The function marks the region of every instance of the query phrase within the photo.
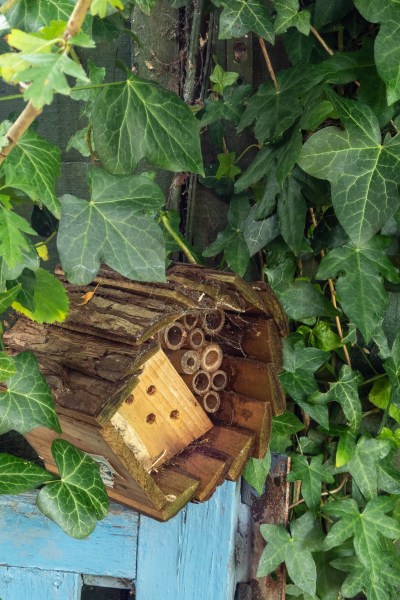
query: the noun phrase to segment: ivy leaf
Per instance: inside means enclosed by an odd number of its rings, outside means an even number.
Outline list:
[[[9,454],[0,453],[0,494],[18,494],[35,488],[54,479],[53,475],[40,467],[33,463]]]
[[[53,20],[58,21],[68,21],[75,4],[75,0],[17,0],[6,13],[7,20],[11,27],[18,27],[24,30],[35,31],[49,23]]]
[[[375,59],[377,68],[380,75],[387,85],[387,100],[389,105],[400,98],[400,70],[399,66],[400,62],[400,9],[397,2],[392,0],[383,0],[378,4],[369,2],[368,0],[355,0],[354,4],[364,18],[373,23],[380,23],[380,28],[375,40]]]
[[[234,151],[229,153],[222,153],[217,155],[217,157],[219,164],[216,174],[216,178],[219,179],[226,177],[234,181],[236,176],[241,173],[240,167],[236,166],[236,155]]]
[[[377,495],[378,477],[377,471],[379,462],[389,454],[391,447],[390,441],[370,438],[363,436],[358,442],[353,456],[348,463],[346,470],[350,472],[361,492],[366,500],[370,500]]]
[[[224,0],[222,3],[223,9],[220,17],[219,32],[219,39],[240,38],[249,32],[253,32],[270,43],[274,44],[274,36],[273,25],[267,10],[265,6],[261,0]]]
[[[292,345],[290,338],[284,340],[283,344],[284,360],[284,367],[285,371],[280,375],[280,380],[285,392],[291,396],[296,401],[301,400],[310,395],[318,389],[314,376],[315,371],[328,360],[330,354],[316,348],[307,348],[300,344]]]
[[[311,345],[325,351],[331,351],[341,347],[342,346],[342,342],[338,335],[332,331],[330,324],[325,321],[320,320],[317,324],[312,330],[310,334],[310,345]]]
[[[10,307],[17,297],[21,289],[21,285],[18,284],[0,294],[0,314],[1,314]]]
[[[29,250],[31,246],[24,233],[35,235],[36,233],[30,226],[26,220],[11,210],[0,204],[0,255],[9,268],[15,268],[22,260],[22,250]]]
[[[346,128],[344,132],[336,127],[327,127],[314,134],[304,145],[298,163],[303,170],[317,178],[330,180],[332,188],[332,201],[337,218],[355,245],[360,245],[368,241],[396,211],[399,205],[397,187],[400,182],[400,135],[391,138],[382,145],[379,123],[370,108],[356,101],[345,99],[332,92],[326,92],[337,110]]]
[[[385,410],[388,406],[391,394],[391,385],[387,377],[383,379],[379,379],[375,381],[371,390],[369,394],[368,399],[372,404],[383,410]],[[395,406],[391,404],[389,407],[389,416],[395,420],[396,422],[400,424],[400,410]]]
[[[74,283],[85,285],[94,279],[102,261],[126,277],[133,279],[149,281],[163,281],[165,277],[165,249],[162,231],[149,212],[157,212],[165,202],[161,189],[146,176],[114,176],[101,169],[94,169],[91,176],[92,190],[92,198],[89,202],[69,195],[61,197],[62,215],[57,240],[58,250],[63,268],[69,280]]]
[[[346,464],[347,464],[354,454],[356,449],[356,437],[354,433],[350,428],[344,427],[342,433],[341,431],[339,435],[339,439],[336,452],[335,465],[338,469]]]
[[[358,391],[358,387],[363,380],[360,374],[352,370],[348,365],[343,365],[340,370],[338,382],[330,384],[330,388],[328,392],[324,393],[319,393],[318,396],[313,396],[313,400],[317,400],[324,403],[335,401],[339,403],[350,426],[353,431],[358,431],[361,423],[362,415],[362,409]]]
[[[13,357],[9,356],[4,352],[0,352],[0,383],[8,379],[13,376],[16,372],[16,368],[15,363]]]
[[[288,482],[302,481],[302,494],[307,506],[311,511],[315,511],[319,507],[321,499],[321,490],[322,482],[333,483],[334,479],[330,471],[322,465],[323,455],[319,455],[311,458],[310,463],[305,456],[295,454],[292,458],[292,463],[291,470],[287,477]]]
[[[60,216],[60,206],[55,194],[55,183],[61,172],[61,153],[58,147],[48,142],[34,131],[28,130],[18,142],[3,164],[6,182],[7,186],[20,190],[29,196],[32,200],[40,205],[44,204],[58,219]]]
[[[272,452],[282,453],[292,444],[291,436],[304,429],[304,425],[291,411],[285,411],[283,414],[272,418],[272,434],[270,444],[270,448]]]
[[[306,217],[307,206],[301,192],[302,187],[300,182],[295,178],[289,175],[284,182],[282,192],[278,201],[278,206],[277,210],[280,224],[281,235],[295,256],[299,255],[302,244]]]
[[[326,279],[338,276],[336,288],[343,309],[350,319],[360,330],[366,341],[370,340],[377,325],[382,319],[388,300],[387,293],[384,287],[383,278],[393,282],[399,281],[399,274],[385,253],[385,249],[388,244],[388,239],[381,236],[377,236],[360,245],[346,244],[340,248],[336,248],[330,251],[322,260],[317,274],[318,278]]]
[[[255,120],[255,136],[260,143],[266,141],[275,141],[281,137],[284,132],[292,126],[303,111],[303,107],[300,97],[307,92],[322,79],[323,75],[311,70],[305,70],[302,64],[288,69],[280,71],[277,75],[279,90],[277,91],[271,82],[262,84],[256,93],[250,99],[239,124],[238,131],[241,132],[244,128],[250,126]]]
[[[71,88],[67,79],[67,75],[88,82],[89,81],[82,67],[76,63],[65,54],[53,54],[45,54],[31,55],[29,61],[25,54],[23,58],[28,61],[28,68],[15,74],[11,80],[15,82],[25,82],[29,84],[24,93],[25,100],[32,102],[35,107],[39,108],[52,103],[55,93],[66,95],[70,94]],[[3,55],[4,59],[8,55]]]
[[[262,220],[256,220],[253,215],[258,211],[258,206],[253,206],[244,224],[243,233],[250,255],[250,257],[253,256],[273,240],[279,235],[279,229],[277,217],[274,215]]]
[[[384,363],[384,367],[389,379],[391,386],[390,397],[392,405],[393,403],[396,407],[400,406],[400,332],[398,332],[394,341],[391,351],[391,355]]]
[[[69,305],[68,297],[65,288],[61,283],[54,275],[39,267],[34,273],[33,300],[34,307],[32,310],[18,301],[13,303],[13,308],[26,316],[32,320],[41,323],[46,323],[63,322],[67,316]]]
[[[124,7],[121,0],[93,0],[91,4],[90,10],[92,15],[96,15],[103,19],[106,17],[110,9],[116,9],[123,10]]]
[[[212,90],[218,94],[223,95],[224,89],[229,86],[233,85],[237,80],[239,76],[239,73],[235,72],[224,71],[224,70],[221,66],[217,64],[214,69],[210,76],[210,81],[213,82]]]
[[[299,4],[298,0],[273,0],[273,6],[277,13],[274,23],[275,34],[278,35],[285,33],[290,27],[296,27],[299,32],[305,35],[309,35],[310,29],[310,13],[306,10],[299,11]]]
[[[108,497],[101,478],[98,465],[87,455],[65,440],[55,439],[52,445],[52,453],[60,475],[61,479],[47,484],[39,493],[37,499],[37,505],[43,513],[58,524],[68,535],[80,539],[87,537],[95,528],[97,519],[102,519],[106,516],[108,509]]]
[[[290,535],[282,525],[261,525],[260,530],[263,537],[268,543],[261,557],[257,577],[266,576],[276,569],[282,562],[286,562],[288,573],[292,581],[304,592],[314,597],[316,589],[316,566],[311,551],[319,547],[320,541],[319,531],[313,516],[309,511],[292,523]]]
[[[270,469],[271,463],[271,453],[268,451],[265,456],[261,459],[254,458],[250,458],[246,465],[242,475],[247,482],[261,495],[263,491],[266,480]]]
[[[331,303],[316,286],[306,281],[298,280],[288,285],[284,291],[279,294],[280,299],[289,317],[296,320],[302,320],[319,316],[335,316],[337,312]]]
[[[0,391],[0,434],[11,430],[15,430],[23,434],[38,426],[43,426],[58,432],[61,432],[50,390],[47,383],[41,374],[34,354],[30,352],[24,352],[14,357],[14,362],[16,373],[7,380],[7,391]]]
[[[104,89],[95,100],[93,114],[93,130],[96,149],[104,168],[115,174],[131,173],[141,159],[145,158],[155,166],[173,171],[189,171],[203,175],[203,170],[198,131],[196,120],[190,108],[175,94],[166,90],[151,82],[145,81],[133,75],[121,85]]]
[[[316,0],[314,11],[314,24],[317,29],[319,29],[325,25],[329,24],[345,16],[353,7],[352,2],[348,0],[336,0],[333,2],[330,0]]]
[[[354,499],[334,501],[325,505],[322,510],[329,515],[339,519],[331,528],[324,542],[324,549],[328,549],[340,545],[352,536],[356,554],[360,561],[367,571],[369,579],[373,582],[379,581],[387,559],[387,554],[384,550],[382,536],[389,539],[397,539],[400,535],[400,524],[395,520],[385,514],[393,509],[393,499],[382,496],[369,501],[361,514]]]
[[[0,254],[0,287],[4,288],[6,282],[12,280],[16,280],[21,274],[25,268],[30,269],[37,269],[39,266],[39,257],[33,245],[29,245],[29,250],[21,250],[22,259],[14,268],[9,268],[5,261],[4,261]]]
[[[231,122],[236,125],[238,124],[243,113],[244,109],[243,102],[251,93],[252,89],[250,85],[244,84],[245,85],[233,86],[224,89],[223,98],[216,98],[210,97],[205,100],[205,110],[200,122],[200,126],[204,127],[222,120]]]

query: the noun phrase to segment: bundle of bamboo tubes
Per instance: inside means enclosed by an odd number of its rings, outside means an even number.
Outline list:
[[[221,367],[224,358],[224,354],[221,346],[213,341],[213,337],[219,334],[225,325],[225,312],[221,310],[215,310],[206,313],[199,317],[192,313],[185,315],[182,319],[171,324],[162,332],[160,342],[171,363],[207,413],[215,413],[219,410],[221,403],[220,393],[228,387],[228,374]]]

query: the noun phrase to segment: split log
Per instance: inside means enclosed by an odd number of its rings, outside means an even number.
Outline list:
[[[240,350],[231,347],[228,353],[269,363],[273,362],[280,372],[283,366],[283,354],[282,343],[278,328],[273,319],[259,319],[233,314],[229,316],[231,329],[229,333],[231,337],[240,339]]]
[[[227,372],[231,389],[239,394],[266,402],[270,402],[273,408],[273,412],[274,416],[282,414],[286,408],[286,402],[284,393],[280,384],[276,367],[272,364],[267,364],[252,360],[233,357],[224,357],[222,365],[223,369]]]
[[[197,442],[207,447],[223,453],[229,456],[231,460],[227,474],[227,479],[235,481],[239,478],[247,461],[250,457],[254,446],[254,433],[246,429],[240,430],[236,428],[225,426],[215,426]]]
[[[218,411],[212,418],[218,422],[247,428],[255,433],[255,442],[252,456],[256,458],[262,458],[268,449],[270,440],[272,424],[272,407],[270,403],[242,396],[234,392],[221,392],[221,403]]]
[[[203,502],[209,499],[218,485],[222,483],[228,470],[231,461],[230,457],[220,452],[216,452],[209,448],[198,446],[194,446],[193,448],[189,448],[177,456],[173,458],[167,466],[185,473],[200,479],[200,484],[193,497],[196,501]]]

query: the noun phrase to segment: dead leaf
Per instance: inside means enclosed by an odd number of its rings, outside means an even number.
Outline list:
[[[88,303],[93,297],[99,285],[98,283],[93,291],[90,291],[81,296],[81,297],[83,300],[83,302],[78,305],[87,305]]]

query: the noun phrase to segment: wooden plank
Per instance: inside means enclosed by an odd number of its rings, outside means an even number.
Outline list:
[[[240,349],[245,357],[254,359],[268,363],[274,363],[278,370],[281,371],[283,364],[283,350],[281,337],[274,319],[259,319],[238,315],[229,315],[230,319],[236,335],[241,337]]]
[[[40,512],[35,504],[37,493],[33,492],[15,496],[0,496],[0,527],[2,534],[0,538],[0,564],[19,568],[48,569],[50,564],[55,571],[74,572],[105,576],[121,577],[133,580],[136,575],[136,559],[138,514],[114,503],[111,504],[109,513],[103,521],[99,521],[93,533],[85,540],[76,540],[66,534],[54,523]],[[10,596],[11,600],[19,598],[31,598],[36,600],[40,598],[30,594]],[[69,594],[64,594],[63,599],[70,598]],[[4,600],[0,592],[0,597]]]
[[[222,453],[231,459],[226,477],[235,482],[240,476],[248,459],[251,455],[254,445],[254,433],[248,430],[225,426],[215,426],[199,441],[204,443],[204,446]]]
[[[230,462],[229,457],[220,455],[212,455],[207,452],[207,448],[195,447],[186,450],[171,460],[169,465],[173,468],[176,468],[200,479],[200,485],[193,498],[198,501],[202,502],[209,499],[216,489],[217,486],[221,484],[228,470]]]
[[[53,570],[23,569],[12,567],[0,567],[0,596],[1,600],[29,599],[36,600],[80,600],[82,585],[82,579],[80,573],[69,573]]]
[[[271,434],[272,418],[272,408],[270,402],[264,402],[236,394],[235,392],[227,392],[223,391],[221,393],[221,404],[219,409],[212,417],[226,424],[235,425],[249,429],[255,433],[255,442],[252,456],[258,458],[262,458],[265,454],[268,448]]]
[[[271,363],[268,364],[249,359],[240,358],[231,356],[226,356],[223,361],[222,368],[227,372],[231,389],[239,394],[262,401],[267,401],[271,403],[274,416],[282,414],[286,408],[285,396],[280,383],[276,367]]]
[[[138,553],[136,591],[137,600],[228,600],[233,600],[235,587],[235,557],[238,516],[238,508],[240,501],[240,487],[238,483],[225,482],[206,504],[190,504],[170,522],[161,524],[145,517],[140,517],[138,544]]]

